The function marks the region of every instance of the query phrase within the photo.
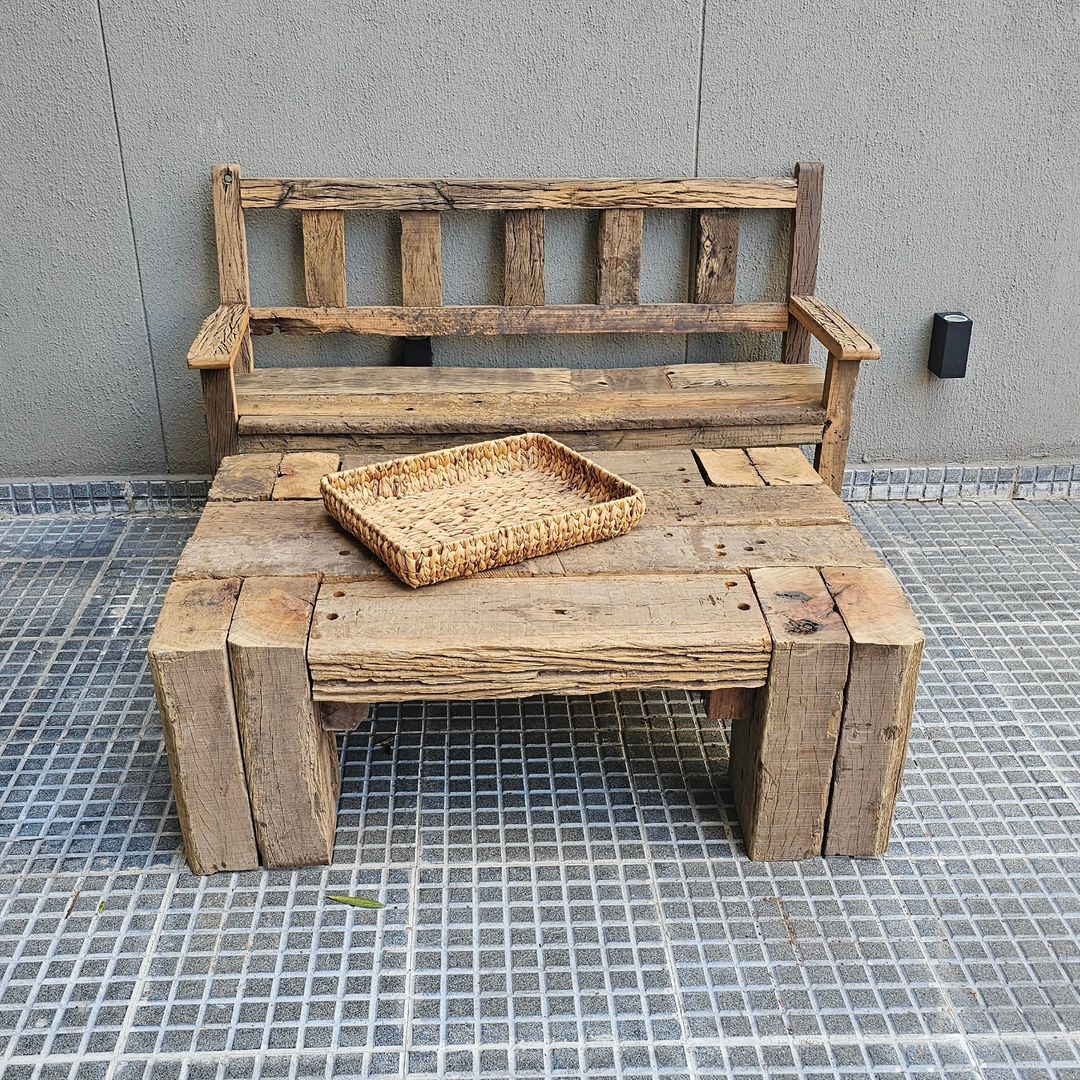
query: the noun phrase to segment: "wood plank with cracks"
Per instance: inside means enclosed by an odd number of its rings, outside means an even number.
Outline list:
[[[320,482],[323,476],[338,472],[341,462],[340,455],[335,452],[315,452],[284,453],[271,496],[275,500],[296,499],[321,500]]]
[[[692,283],[692,300],[696,303],[734,303],[736,283],[739,229],[739,217],[737,211],[706,209],[697,213]]]
[[[209,501],[259,501],[271,498],[277,479],[282,457],[280,451],[231,455],[221,461],[207,496]]]
[[[171,583],[147,651],[162,718],[168,760],[186,857],[194,874],[256,869],[259,863],[239,739],[227,649],[227,637],[240,587],[239,579],[197,580]]]
[[[345,223],[343,211],[303,211],[302,216],[305,291],[307,303],[314,307],[342,307],[347,305]]]
[[[814,294],[818,265],[823,194],[823,164],[819,162],[800,162],[796,167],[797,196],[792,234],[792,246],[788,285],[788,297]],[[810,332],[791,314],[782,345],[782,357],[785,363],[805,363],[809,361],[810,349]]]
[[[545,215],[543,210],[511,210],[504,214],[504,277],[503,304],[509,306],[536,306],[545,304]]]
[[[640,303],[640,282],[643,239],[643,211],[631,209],[609,209],[600,212],[597,251],[597,289],[598,303],[602,305],[636,305]]]
[[[324,730],[312,699],[306,652],[310,623],[318,589],[317,578],[295,577],[272,579],[248,578],[243,582],[228,638],[238,725],[257,843],[263,864],[268,868],[321,865],[331,862],[340,786],[339,762],[335,734]]]
[[[821,855],[850,655],[849,635],[818,570],[811,567],[767,568],[752,571],[751,578],[772,637],[772,653],[767,686],[757,694],[752,718],[731,725],[730,777],[744,842],[751,860],[785,861]]]
[[[896,578],[888,568],[835,568],[821,571],[852,640],[851,662],[830,801],[824,851],[825,855],[876,856],[886,851],[897,796],[901,785],[914,710],[917,681],[925,638]]]

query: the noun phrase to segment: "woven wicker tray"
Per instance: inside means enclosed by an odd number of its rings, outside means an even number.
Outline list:
[[[644,493],[544,434],[529,433],[375,464],[324,477],[320,483],[324,503],[330,514],[374,553],[407,585],[418,587],[615,536],[629,531],[645,513]]]

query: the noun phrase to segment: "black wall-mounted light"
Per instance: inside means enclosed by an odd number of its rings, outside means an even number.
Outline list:
[[[941,379],[963,378],[966,374],[968,356],[973,322],[967,315],[960,311],[934,313],[928,365],[930,371]]]

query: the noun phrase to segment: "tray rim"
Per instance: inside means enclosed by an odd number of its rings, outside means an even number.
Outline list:
[[[422,557],[433,555],[442,549],[465,543],[481,542],[535,522],[563,522],[572,520],[597,509],[612,506],[629,506],[632,502],[640,501],[643,515],[646,507],[644,491],[607,469],[543,432],[522,432],[497,439],[483,440],[392,458],[323,476],[320,482],[320,489],[325,504],[327,498],[344,503],[347,497],[340,489],[341,482],[346,478],[371,470],[462,450],[476,446],[505,444],[513,440],[529,439],[544,441],[566,454],[583,462],[592,470],[607,479],[628,489],[626,494],[581,508],[521,519],[513,523],[456,540],[438,542],[422,547],[405,547],[389,537],[382,527],[365,520],[365,525],[385,543],[405,555]]]

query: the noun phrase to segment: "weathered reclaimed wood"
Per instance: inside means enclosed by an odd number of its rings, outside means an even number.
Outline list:
[[[771,512],[765,502],[761,511],[731,506],[723,499],[691,509],[702,514],[714,514],[718,523],[726,517],[734,523],[700,524],[679,522],[667,499],[657,498],[655,510],[648,510],[643,524],[622,537],[502,568],[504,576],[652,574],[669,568],[682,573],[705,573],[773,565],[878,566],[881,560],[851,523],[782,525],[737,523],[749,516],[768,516]],[[389,573],[360,543],[338,528],[318,500],[208,504],[180,558],[176,573],[179,578],[312,575],[327,583],[386,577]],[[823,513],[812,506],[805,518]]]
[[[346,733],[354,731],[370,720],[370,709],[368,704],[348,702],[316,702],[315,706],[324,730],[329,732]]]
[[[795,446],[820,442],[822,430],[821,422],[766,425],[738,424],[711,428],[691,427],[569,432],[547,431],[566,445],[586,453],[614,450],[630,450],[695,446],[729,448],[751,444]],[[238,444],[244,452],[274,450],[302,451],[311,450],[335,450],[343,454],[376,454],[369,460],[379,461],[403,455],[445,448],[448,440],[446,434],[395,434],[381,435],[336,431],[317,433],[261,431],[263,417],[240,417]],[[453,442],[460,444],[521,433],[508,429],[496,432],[472,432],[465,430],[455,433]]]
[[[640,280],[643,237],[643,210],[611,209],[600,212],[597,251],[597,287],[598,303],[604,305],[635,305],[640,303]]]
[[[332,211],[303,211],[302,216],[305,291],[307,304],[317,307],[342,307],[347,305],[345,234],[344,212]]]
[[[750,859],[784,861],[821,855],[848,669],[850,647],[848,633],[817,570],[808,567],[766,568],[752,571],[755,590],[772,637],[773,646],[767,687],[758,694],[751,719],[732,723],[730,773],[735,804]]]
[[[758,525],[781,526],[844,524],[850,523],[850,514],[842,500],[825,485],[802,485],[772,489],[762,486],[746,486],[711,488],[700,491],[684,488],[663,488],[647,482],[643,485],[648,507],[648,521],[655,523],[666,522],[688,525]]]
[[[552,305],[542,307],[474,306],[368,307],[312,308],[294,307],[257,307],[251,309],[252,326],[289,333],[324,333],[331,332],[393,336],[462,336],[551,334],[638,333],[702,333],[773,332],[783,329],[788,323],[787,305],[770,303],[702,305],[676,304]]]
[[[638,208],[688,209],[701,208],[755,208],[784,209],[796,206],[797,184],[789,177],[740,179],[541,179],[519,180],[245,178],[242,182],[243,205],[248,208],[278,208],[298,210],[394,210],[398,211],[572,209]]]
[[[815,467],[825,483],[839,494],[842,487],[854,409],[854,398],[859,369],[859,362],[841,359],[834,355],[830,355],[827,363],[823,391],[823,403],[827,414],[821,440],[815,455]]]
[[[752,447],[747,450],[748,456],[761,477],[767,485],[778,487],[792,485],[822,485],[822,479],[799,449],[788,447]]]
[[[340,776],[335,735],[324,730],[312,700],[305,650],[318,586],[315,577],[292,577],[281,579],[248,578],[243,584],[228,637],[237,718],[257,843],[264,867],[324,865],[332,859]]]
[[[698,449],[694,452],[709,486],[726,487],[764,486],[764,482],[743,449]]]
[[[789,303],[789,311],[807,331],[825,345],[829,352],[849,360],[879,360],[881,353],[878,344],[844,315],[815,296],[791,296]]]
[[[237,359],[247,334],[249,320],[248,309],[245,305],[231,304],[219,306],[203,323],[187,355],[188,367],[194,369],[230,368]]]
[[[813,294],[816,286],[823,193],[823,164],[818,162],[800,162],[796,168],[797,196],[792,236],[792,249],[788,288],[788,296],[801,296]],[[809,361],[810,346],[809,333],[793,314],[789,320],[782,347],[782,359],[788,363],[805,363]]]
[[[212,184],[214,217],[218,260],[220,303],[224,305],[250,305],[249,271],[245,224],[241,194],[241,170],[238,164],[216,165],[212,170]]]
[[[336,452],[302,452],[284,455],[279,468],[279,474],[272,491],[272,498],[276,500],[293,499],[321,499],[320,484],[322,476],[339,471],[340,457]]]
[[[236,453],[238,434],[238,419],[233,370],[229,368],[201,369],[200,374],[211,464],[214,470],[224,457]]]
[[[208,494],[208,499],[212,501],[257,501],[271,498],[277,480],[282,453],[269,452],[232,455],[222,460]]]
[[[723,304],[734,303],[735,295],[738,249],[739,219],[736,211],[708,209],[699,211],[697,216],[695,256],[692,281],[692,299],[694,303]]]
[[[259,864],[237,728],[226,641],[240,587],[239,580],[174,581],[168,591],[148,650],[151,670],[162,715],[166,747],[186,857],[193,871],[200,874],[255,869]]]
[[[760,689],[739,687],[713,690],[706,693],[706,714],[709,721],[715,723],[725,720],[736,722],[748,721],[753,714],[756,698]]]
[[[308,650],[315,697],[322,700],[396,701],[405,698],[466,699],[529,695],[542,692],[592,693],[628,687],[714,687],[762,684],[768,666],[769,636],[745,576],[667,576],[603,579],[552,577],[544,579],[485,577],[446,582],[434,589],[405,592],[398,583],[379,580],[320,590]]]
[[[881,568],[836,568],[823,570],[823,576],[852,640],[851,664],[833,779],[824,853],[828,855],[873,856],[885,852],[903,772],[914,709],[917,679],[924,645],[924,636],[896,578],[889,569]]]
[[[503,304],[509,306],[535,306],[545,304],[545,219],[544,210],[508,210],[504,217],[504,277]]]
[[[443,299],[441,272],[441,213],[428,211],[408,211],[400,214],[401,236],[400,242],[403,304],[412,307],[439,308]],[[417,330],[418,335],[427,336],[425,332]]]

